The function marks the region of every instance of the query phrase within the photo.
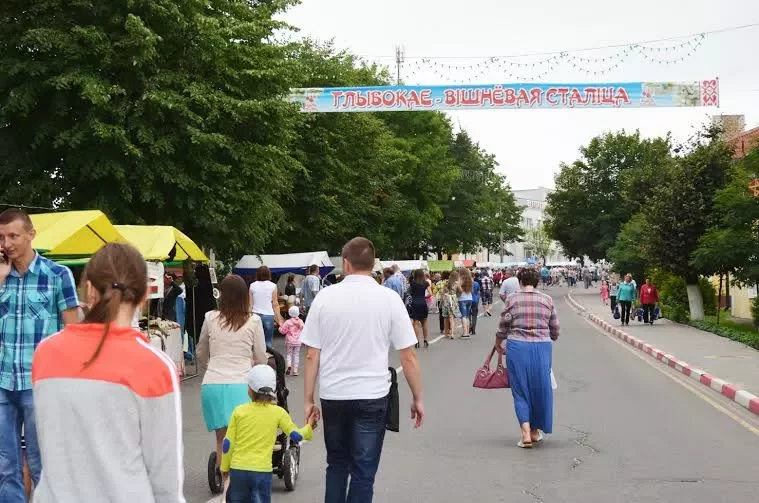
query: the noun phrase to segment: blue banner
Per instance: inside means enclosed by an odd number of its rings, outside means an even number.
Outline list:
[[[719,106],[719,83],[717,79],[692,82],[645,82],[623,83],[557,84],[524,84],[401,86],[293,89],[289,100],[300,104],[302,112],[355,112],[508,109],[610,108],[671,107],[696,107]]]

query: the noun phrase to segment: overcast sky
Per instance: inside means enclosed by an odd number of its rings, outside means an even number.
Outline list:
[[[515,82],[498,68],[479,70],[431,70],[429,64],[416,71],[418,58],[434,56],[439,64],[458,65],[475,64],[491,56],[507,56],[613,45],[691,34],[759,22],[759,0],[640,0],[626,3],[600,2],[583,3],[552,0],[531,3],[500,0],[371,0],[306,0],[283,17],[301,29],[301,35],[334,40],[337,46],[394,68],[394,45],[404,45],[407,59],[402,75],[407,84],[443,84],[459,82],[489,84]],[[583,83],[588,82],[688,81],[720,77],[721,108],[594,110],[537,110],[471,111],[451,113],[455,125],[461,124],[484,148],[496,156],[502,170],[515,190],[551,185],[560,163],[576,160],[578,148],[594,136],[605,131],[640,129],[644,136],[656,136],[671,131],[676,138],[685,139],[692,130],[715,113],[745,114],[748,128],[759,125],[759,66],[756,62],[756,49],[759,45],[759,27],[706,36],[701,46],[685,62],[674,65],[652,64],[634,53],[617,69],[596,77],[563,65],[534,80],[540,82]],[[586,58],[613,58],[620,48],[570,54]],[[687,49],[660,55],[661,59],[687,56]],[[650,46],[669,46],[689,40],[685,38]],[[588,64],[591,70],[601,70],[610,63]],[[519,59],[522,63],[544,60],[546,56]],[[526,76],[537,75],[531,70],[518,70]]]

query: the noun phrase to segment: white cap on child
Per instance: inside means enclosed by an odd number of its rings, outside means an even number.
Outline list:
[[[288,312],[290,317],[293,318],[298,318],[300,313],[299,312],[299,308],[296,306],[291,306]]]
[[[268,365],[260,364],[251,368],[248,373],[247,379],[248,385],[254,392],[258,393],[267,394],[276,399],[276,375],[274,369]]]

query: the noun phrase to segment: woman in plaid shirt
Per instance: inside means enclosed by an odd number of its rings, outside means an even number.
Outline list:
[[[531,448],[533,444],[542,440],[544,433],[552,433],[553,397],[550,374],[552,363],[552,344],[559,336],[559,324],[552,298],[536,290],[540,280],[539,273],[532,269],[526,269],[517,274],[522,290],[507,297],[496,337],[496,348],[499,353],[504,353],[503,341],[507,338],[506,349],[508,374],[517,418],[521,428],[522,438],[517,445],[523,448]]]

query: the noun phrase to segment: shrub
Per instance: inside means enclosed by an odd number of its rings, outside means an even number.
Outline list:
[[[699,286],[702,294],[703,300],[704,314],[708,316],[716,315],[717,305],[717,292],[711,280],[703,277],[699,281]]]
[[[735,326],[726,326],[720,325],[707,321],[692,321],[688,324],[695,328],[715,334],[747,345],[755,349],[759,349],[759,331],[754,330],[749,326],[742,328]]]
[[[657,269],[650,274],[653,282],[658,288],[660,295],[660,302],[662,310],[662,316],[667,319],[680,323],[687,323],[689,319],[689,307],[686,284],[683,279],[670,273]]]
[[[752,311],[752,316],[754,325],[758,330],[759,328],[759,296],[758,296],[753,299],[751,313]]]

